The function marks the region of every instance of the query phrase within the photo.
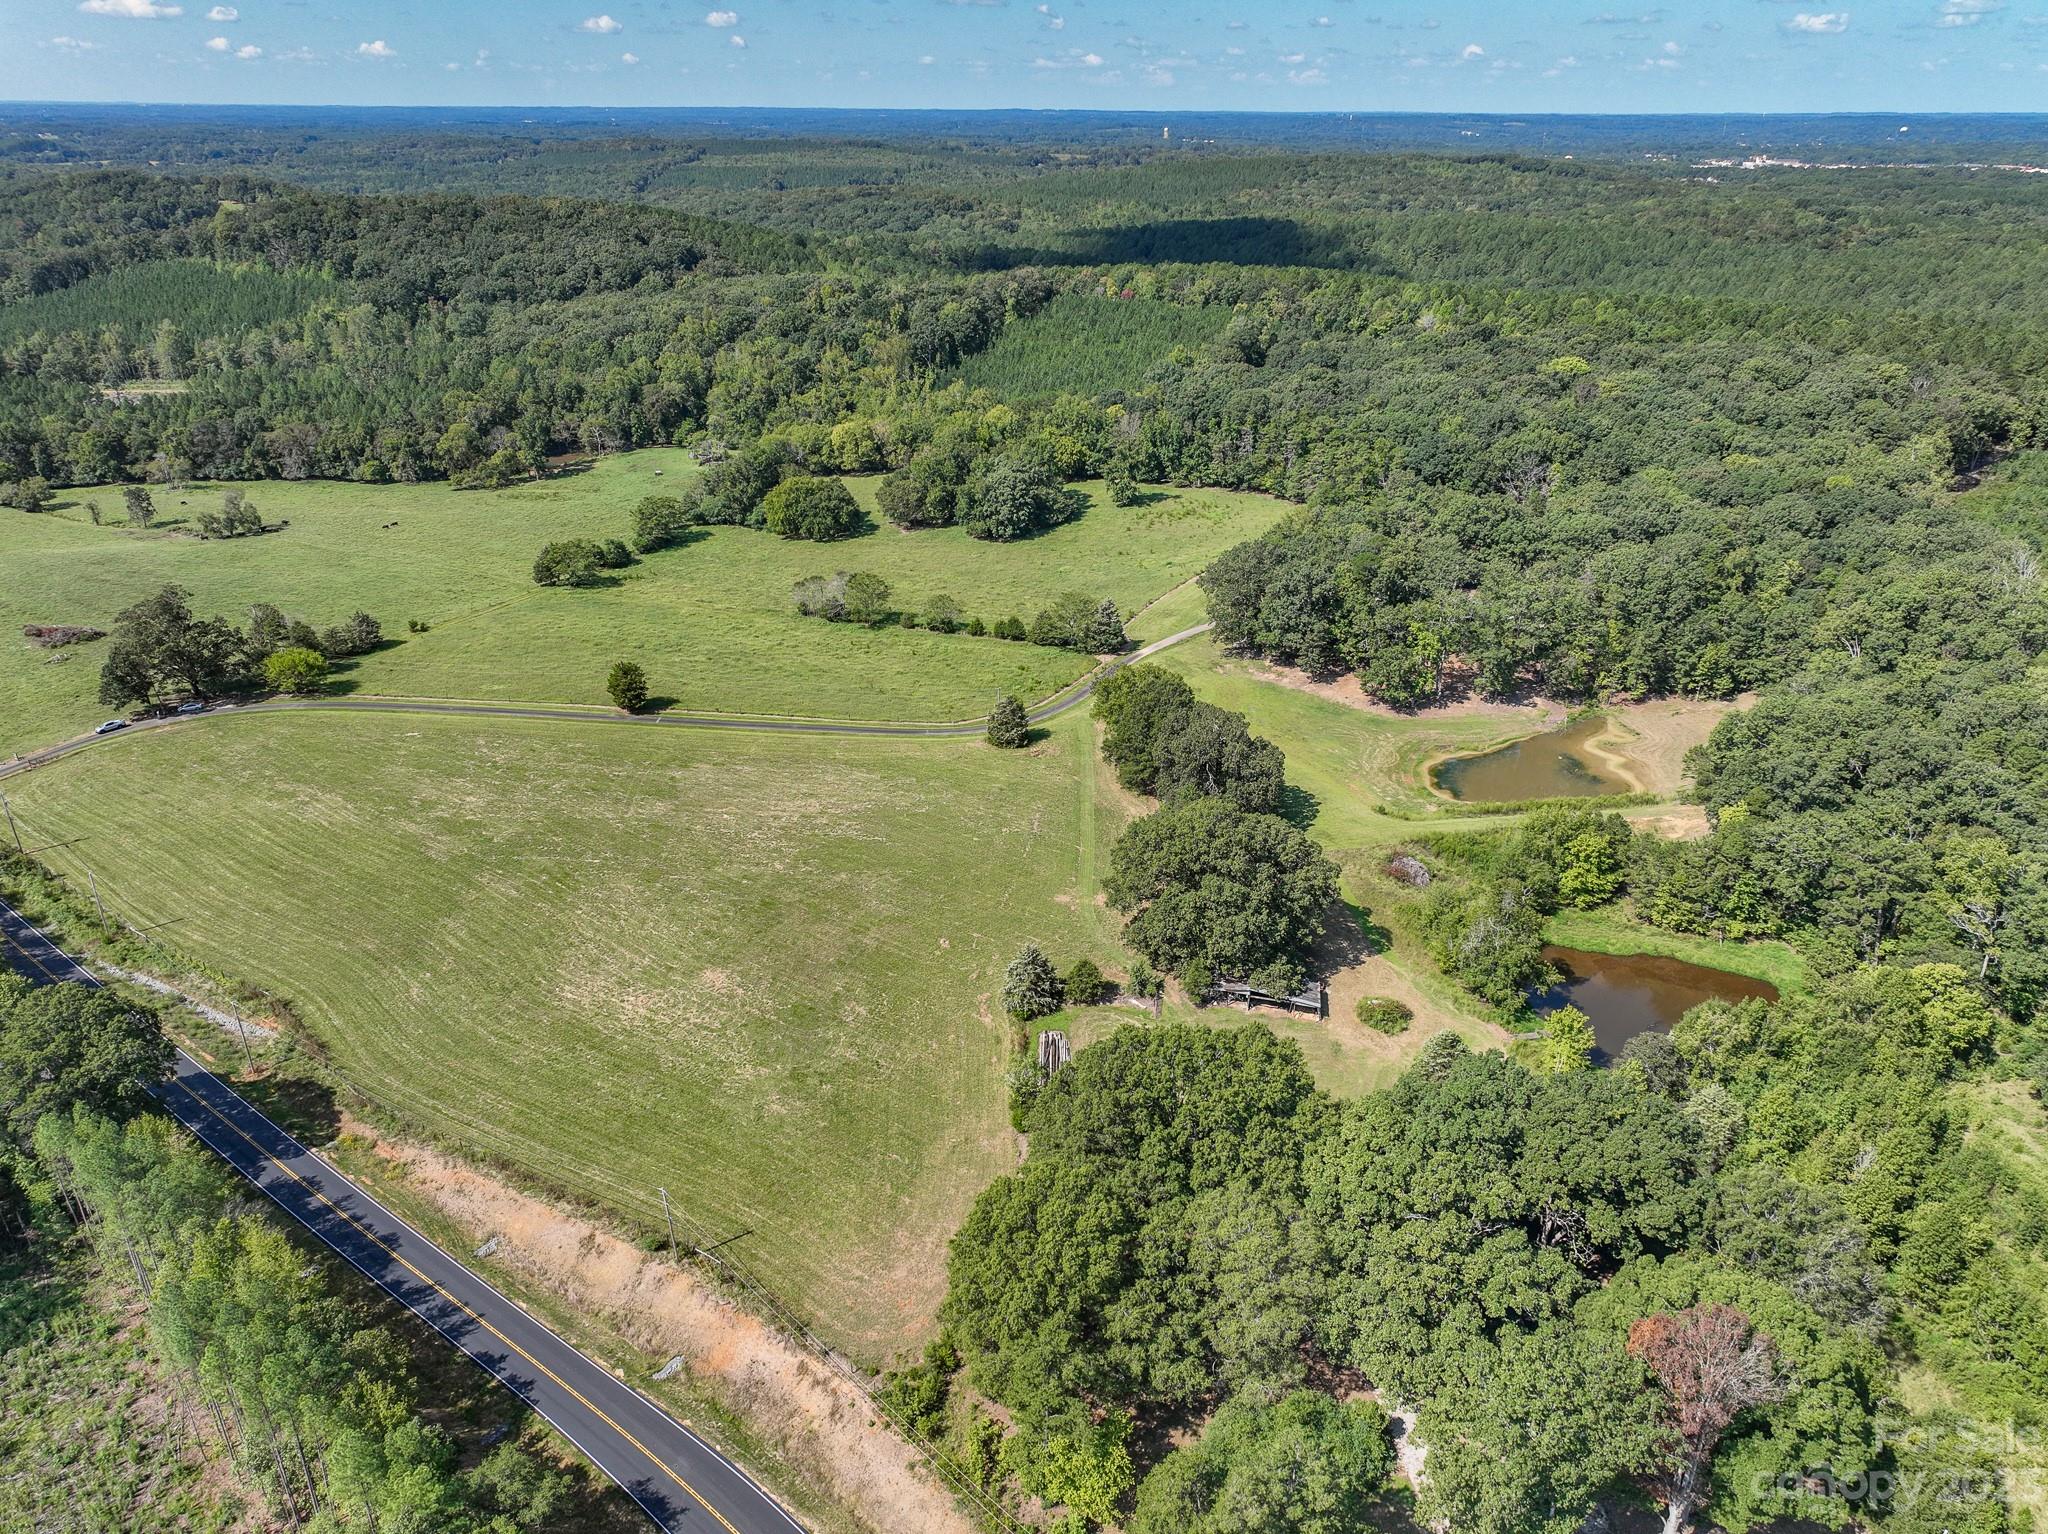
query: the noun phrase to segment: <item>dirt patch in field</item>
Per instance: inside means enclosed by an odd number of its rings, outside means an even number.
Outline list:
[[[1324,936],[1308,956],[1311,970],[1326,976],[1326,1013],[1321,1019],[1270,1008],[1252,1009],[1250,1013],[1302,1047],[1320,1084],[1342,1098],[1382,1088],[1404,1069],[1436,1033],[1455,1031],[1474,1049],[1501,1048],[1509,1041],[1504,1031],[1484,1020],[1461,1011],[1420,985],[1411,966],[1423,962],[1419,955],[1383,949],[1384,933],[1363,931],[1350,917],[1334,913]],[[1358,1022],[1357,1005],[1365,997],[1388,998],[1409,1007],[1413,1020],[1401,1034],[1389,1036]],[[1216,1023],[1239,1009],[1211,1008]]]
[[[672,1266],[581,1219],[566,1215],[438,1151],[380,1141],[375,1148],[409,1188],[477,1242],[496,1237],[493,1259],[605,1326],[648,1358],[681,1358],[688,1374],[866,1526],[893,1534],[973,1534],[974,1526],[927,1474],[908,1445],[877,1422],[867,1402],[847,1381],[756,1317],[738,1308],[689,1271]]]
[[[1705,740],[1717,723],[1729,714],[1750,707],[1755,701],[1755,694],[1746,694],[1732,700],[1666,699],[1607,707],[1604,711],[1616,726],[1613,750],[1628,764],[1630,776],[1646,791],[1664,795],[1678,792],[1687,782],[1684,766],[1685,753]]]
[[[1299,668],[1266,662],[1251,662],[1246,669],[1254,677],[1385,718],[1411,721],[1476,717],[1529,720],[1532,733],[1563,723],[1569,712],[1567,704],[1541,697],[1512,702],[1468,696],[1456,701],[1417,710],[1397,710],[1368,697],[1355,673],[1328,679],[1317,679]]]
[[[1627,818],[1637,828],[1668,840],[1700,840],[1709,834],[1711,827],[1705,808],[1694,805],[1677,805],[1627,812]]]
[[[1722,718],[1754,704],[1755,693],[1728,700],[1677,698],[1602,705],[1601,710],[1611,728],[1590,745],[1633,789],[1661,795],[1677,794],[1687,783],[1683,758],[1691,748],[1703,742]],[[1566,703],[1542,697],[1507,702],[1468,697],[1452,703],[1406,712],[1392,709],[1366,696],[1356,674],[1318,680],[1298,668],[1255,662],[1247,668],[1254,677],[1385,718],[1419,722],[1437,719],[1480,718],[1526,721],[1531,735],[1564,724],[1570,712]]]

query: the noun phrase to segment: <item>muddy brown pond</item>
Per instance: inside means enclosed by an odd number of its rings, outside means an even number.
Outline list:
[[[1438,763],[1430,772],[1436,787],[1457,800],[1491,802],[1558,797],[1586,797],[1626,793],[1634,786],[1600,767],[1588,744],[1606,730],[1606,719],[1591,713],[1560,727],[1474,756],[1454,758]]]
[[[1542,955],[1565,976],[1559,985],[1532,994],[1529,1004],[1538,1015],[1546,1015],[1566,1005],[1577,1006],[1592,1024],[1602,1063],[1616,1057],[1629,1039],[1643,1032],[1668,1032],[1688,1009],[1710,1000],[1779,999],[1775,986],[1744,975],[1661,956],[1603,954],[1546,944]]]

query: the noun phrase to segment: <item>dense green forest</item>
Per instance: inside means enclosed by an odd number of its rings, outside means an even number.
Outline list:
[[[708,464],[701,488],[660,504],[661,526],[778,520],[831,474],[884,474],[876,504],[897,525],[1024,540],[1076,514],[1065,483],[1088,476],[1269,491],[1294,510],[1201,579],[1217,638],[1235,653],[1359,683],[1397,712],[1468,700],[1756,695],[1692,759],[1706,835],[1669,841],[1597,811],[1549,811],[1487,834],[1417,840],[1438,879],[1418,921],[1448,980],[1512,1019],[1543,972],[1542,923],[1563,908],[1610,904],[1667,931],[1792,943],[1817,978],[1779,1003],[1710,1004],[1604,1071],[1554,1050],[1535,1063],[1435,1040],[1391,1090],[1343,1103],[1316,1088],[1299,1051],[1259,1028],[1119,1031],[1018,1103],[1029,1159],[986,1192],[954,1242],[945,1341],[893,1388],[927,1404],[964,1385],[1006,1410],[1005,1471],[1074,1521],[1150,1531],[1361,1530],[1389,1519],[1391,1411],[1430,1449],[1418,1514],[1461,1533],[1575,1530],[1597,1503],[1655,1502],[1672,1520],[2004,1534],[2032,1516],[1997,1474],[2048,1426],[2048,1186],[1975,1133],[1984,1113],[2035,1105],[2048,1074],[2048,709],[2042,696],[2047,194],[2043,178],[1951,165],[1754,177],[1528,154],[1154,153],[1128,141],[980,140],[958,155],[900,140],[544,136],[492,160],[473,144],[435,177],[436,136],[282,148],[253,128],[224,142],[224,176],[72,169],[56,152],[15,145],[0,192],[0,479],[25,509],[101,481],[328,477],[505,483],[566,454],[688,442]],[[1336,873],[1285,815],[1281,753],[1181,688],[1135,671],[1105,695],[1106,751],[1125,788],[1159,800],[1110,853],[1109,895],[1143,958],[1198,990],[1221,968],[1293,983]]]

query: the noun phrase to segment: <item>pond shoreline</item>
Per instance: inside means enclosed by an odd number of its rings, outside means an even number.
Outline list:
[[[1612,954],[1545,943],[1543,955],[1563,977],[1557,984],[1530,993],[1529,1006],[1540,1018],[1570,1006],[1583,1012],[1592,1025],[1599,1055],[1611,1063],[1630,1039],[1644,1033],[1669,1033],[1689,1010],[1709,1001],[1780,1000],[1780,991],[1770,981],[1665,955],[1645,954]]]

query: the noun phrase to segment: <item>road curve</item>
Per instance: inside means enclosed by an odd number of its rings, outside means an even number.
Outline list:
[[[803,1534],[802,1526],[741,1469],[616,1376],[568,1343],[285,1132],[191,1056],[179,1050],[170,1079],[151,1089],[169,1113],[305,1228],[539,1413],[633,1499],[656,1527],[672,1534]],[[101,983],[5,902],[0,902],[0,956],[37,984],[71,980],[96,987]]]
[[[787,734],[908,738],[959,738],[981,734],[985,720],[924,724],[781,718],[766,716],[602,713],[523,703],[492,704],[377,697],[373,698],[278,699],[213,711],[190,718],[221,718],[275,712],[308,710],[523,719],[622,726],[762,731]],[[1084,703],[1101,683],[1117,671],[1210,630],[1214,624],[1206,622],[1154,641],[1127,655],[1117,657],[1033,708],[1028,716],[1034,724],[1053,719]],[[92,746],[191,721],[174,716],[141,722],[108,736],[85,735],[0,763],[0,778],[28,771]]]

